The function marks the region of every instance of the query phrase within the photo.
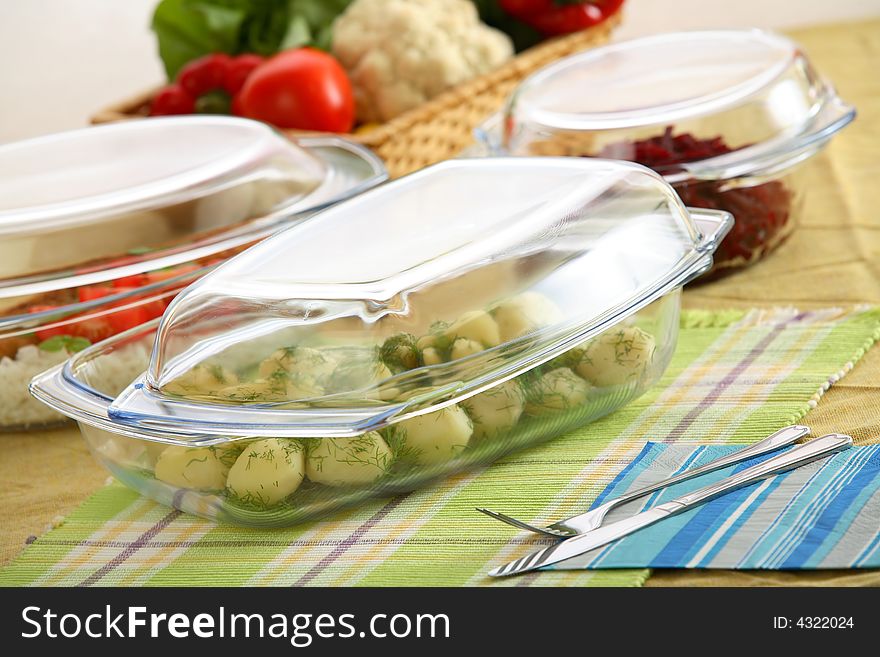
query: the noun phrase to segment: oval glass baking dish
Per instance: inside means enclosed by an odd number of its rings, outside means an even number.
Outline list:
[[[208,116],[180,116],[95,126],[0,146],[0,297],[48,290],[61,278],[66,286],[96,283],[205,258],[261,239],[285,225],[385,181],[388,175],[378,157],[358,144],[336,137],[305,137],[293,143],[264,124],[234,117]]]
[[[780,244],[794,228],[806,195],[803,165],[855,117],[855,109],[838,98],[833,86],[816,72],[804,52],[793,42],[777,34],[759,30],[732,30],[663,34],[605,46],[555,62],[525,79],[511,96],[504,110],[477,130],[477,137],[490,154],[591,156],[636,161],[662,173],[688,206],[729,210],[736,218],[736,225],[716,253],[715,274],[731,271],[756,261]]]
[[[95,455],[125,483],[162,502],[213,519],[258,526],[288,525],[325,514],[368,497],[409,490],[446,475],[555,436],[607,414],[644,392],[664,371],[676,346],[681,285],[710,267],[714,248],[733,223],[727,212],[687,210],[661,177],[636,164],[579,158],[504,158],[450,161],[390,183],[323,212],[319,218],[281,232],[218,267],[179,295],[160,319],[87,349],[33,380],[35,397],[78,421]],[[120,362],[145,371],[125,387],[107,376]]]
[[[60,362],[79,349],[161,315],[175,293],[194,280],[196,271],[204,271],[254,242],[329,205],[383,182],[388,176],[377,157],[360,146],[337,137],[307,137],[293,144],[260,123],[223,117],[175,117],[78,130],[0,147],[0,431],[41,428],[62,422],[66,418],[34,400],[27,392],[28,381],[38,372]]]

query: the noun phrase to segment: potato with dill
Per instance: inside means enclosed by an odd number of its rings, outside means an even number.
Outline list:
[[[542,375],[535,381],[527,392],[526,413],[530,415],[537,415],[559,412],[576,408],[585,404],[588,400],[592,389],[591,385],[568,368],[560,367]]]
[[[453,343],[459,339],[465,339],[479,343],[485,347],[493,347],[501,343],[501,339],[498,324],[490,314],[482,310],[478,310],[464,313],[444,330],[443,334]]]
[[[639,379],[652,361],[656,345],[653,336],[634,326],[625,326],[611,329],[586,344],[579,362],[575,367],[577,373],[597,386],[602,387],[618,385]]]
[[[471,418],[474,428],[474,438],[479,439],[493,439],[501,436],[512,429],[518,421],[524,409],[524,396],[517,381],[507,381],[462,402],[462,406]]]
[[[163,392],[185,396],[202,394],[209,395],[229,386],[238,384],[239,380],[236,374],[230,370],[220,365],[199,364],[194,367],[164,386]]]
[[[544,295],[533,291],[528,291],[520,294],[498,305],[493,312],[499,330],[500,340],[506,342],[530,333],[540,328],[559,322],[563,317],[562,313],[556,304]]]
[[[458,360],[484,351],[483,345],[479,342],[466,338],[457,338],[450,348],[450,360]]]
[[[329,392],[349,392],[374,386],[391,377],[393,374],[386,364],[381,361],[376,353],[354,355],[347,358],[340,363],[328,380],[327,387]]]
[[[268,378],[281,375],[288,375],[294,378],[308,377],[317,382],[327,379],[334,371],[338,363],[332,356],[325,352],[306,347],[288,347],[277,350],[259,364],[258,373],[260,378]]]
[[[232,444],[228,445],[197,448],[182,446],[169,446],[160,453],[154,467],[155,477],[159,480],[177,487],[200,491],[221,490],[225,487],[227,476],[241,448]]]
[[[396,425],[396,434],[401,443],[400,458],[406,461],[424,465],[436,464],[454,458],[466,448],[474,431],[473,423],[463,409],[457,405],[453,405],[403,421]]]
[[[378,432],[370,432],[354,438],[326,438],[310,440],[306,460],[306,477],[313,482],[330,486],[355,486],[368,484],[384,475],[393,461],[392,451]]]
[[[218,390],[215,395],[221,398],[236,402],[278,402],[311,398],[323,394],[323,389],[308,376],[276,374],[267,379],[258,379],[248,382],[244,382]]]
[[[305,476],[304,448],[301,442],[293,439],[269,438],[249,442],[229,471],[226,483],[227,491],[232,498],[245,503],[266,506],[277,504],[297,490]]]

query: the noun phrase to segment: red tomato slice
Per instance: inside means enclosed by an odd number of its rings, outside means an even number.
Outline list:
[[[119,290],[108,285],[89,285],[78,288],[78,298],[80,302],[86,302],[105,297],[119,292]]]
[[[136,307],[121,309],[114,309],[106,315],[106,320],[114,334],[120,333],[131,328],[138,326],[146,321],[150,319],[143,306],[136,306]]]
[[[144,322],[163,316],[165,310],[170,302],[170,299],[155,299],[145,303],[141,306],[142,314],[145,317]]]
[[[111,282],[114,288],[137,288],[147,284],[148,278],[146,274],[135,274],[133,275],[121,277]]]
[[[70,324],[65,326],[62,332],[64,334],[85,338],[93,344],[114,335],[114,329],[106,315],[82,320],[74,320]]]
[[[68,334],[67,326],[56,326],[58,327],[41,328],[35,331],[37,337],[41,342],[55,336]],[[57,309],[57,306],[49,305],[33,305],[28,308],[28,313],[40,313]]]

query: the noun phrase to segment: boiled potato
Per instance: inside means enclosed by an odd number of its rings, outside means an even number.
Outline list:
[[[310,377],[300,377],[292,378],[280,377],[282,378],[260,379],[227,387],[217,392],[217,396],[231,401],[244,402],[278,402],[305,399],[323,395],[323,388],[319,387]]]
[[[308,399],[324,395],[324,388],[316,383],[310,376],[297,376],[295,375],[285,381],[285,392],[287,400],[297,400]]]
[[[437,336],[433,334],[429,334],[420,337],[417,339],[416,344],[417,348],[423,350],[436,347],[437,341]]]
[[[402,442],[401,458],[415,463],[427,465],[439,463],[453,458],[466,448],[473,433],[473,424],[463,409],[456,404],[436,411],[405,420],[396,425],[399,437]]]
[[[450,356],[451,360],[457,360],[484,351],[483,345],[477,341],[465,338],[458,338],[452,345],[450,352]]]
[[[180,446],[169,446],[161,452],[156,462],[154,473],[157,479],[177,487],[203,491],[208,490],[223,490],[227,476],[230,470],[232,458],[236,452],[235,447],[207,447],[199,448]]]
[[[227,387],[238,383],[238,378],[235,373],[219,365],[213,365],[199,364],[164,386],[163,392],[185,396],[202,394],[209,395]]]
[[[514,381],[507,381],[491,389],[465,400],[462,405],[472,420],[474,428],[474,437],[478,439],[495,438],[504,434],[514,427],[522,414],[524,407],[524,396],[518,384]]]
[[[575,369],[580,376],[600,387],[619,385],[640,378],[652,360],[656,345],[653,336],[636,327],[630,326],[610,329],[587,344]]]
[[[505,342],[535,331],[539,328],[553,324],[561,320],[563,316],[559,308],[548,298],[538,292],[526,292],[516,296],[501,304],[494,310],[494,318],[498,325],[501,341]]]
[[[591,385],[578,376],[569,368],[562,367],[550,371],[540,376],[529,391],[525,411],[530,415],[535,415],[572,409],[585,404],[589,397]]]
[[[226,483],[226,488],[232,496],[241,500],[266,505],[276,504],[296,491],[305,477],[304,449],[301,442],[291,439],[270,438],[257,440],[247,444],[229,471]]]
[[[303,347],[278,349],[260,364],[258,372],[259,377],[264,378],[286,374],[296,377],[309,377],[318,383],[330,376],[337,366],[337,361],[328,354],[311,348]]]
[[[436,348],[432,347],[428,347],[423,350],[422,355],[423,361],[426,366],[439,364],[443,362],[442,356]]]
[[[481,310],[466,312],[444,330],[444,335],[453,341],[462,338],[477,342],[486,347],[492,347],[498,345],[501,341],[498,324],[490,314]]]
[[[245,382],[223,388],[216,393],[218,397],[232,401],[241,402],[263,402],[282,401],[287,400],[284,383],[274,380],[258,379],[250,382]]]
[[[367,484],[381,477],[390,466],[393,459],[392,451],[378,432],[370,432],[355,438],[325,438],[312,441],[306,459],[306,475],[310,481],[330,486],[354,486]]]
[[[355,358],[342,362],[330,378],[328,386],[333,392],[346,392],[374,385],[393,375],[388,367],[378,359]]]

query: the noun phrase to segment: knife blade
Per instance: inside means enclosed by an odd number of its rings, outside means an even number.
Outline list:
[[[796,446],[786,452],[719,481],[625,519],[568,539],[493,569],[488,574],[493,577],[503,577],[518,574],[561,562],[607,544],[666,518],[706,502],[718,496],[743,487],[770,476],[790,470],[852,446],[852,437],[842,434],[829,434]]]

